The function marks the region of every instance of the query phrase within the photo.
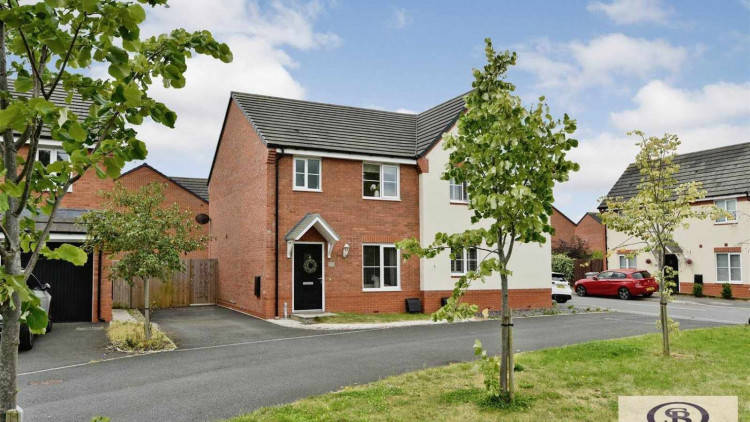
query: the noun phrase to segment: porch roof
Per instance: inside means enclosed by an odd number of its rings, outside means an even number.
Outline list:
[[[340,240],[339,236],[321,216],[319,213],[308,213],[286,234],[285,239],[287,241],[298,241],[310,228],[315,227],[318,232],[330,243],[334,243]]]

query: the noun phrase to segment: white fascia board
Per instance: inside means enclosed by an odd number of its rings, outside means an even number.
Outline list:
[[[276,152],[285,154],[312,157],[335,158],[340,159],[360,161],[366,161],[378,163],[415,165],[417,164],[417,160],[411,159],[384,157],[370,155],[327,152],[308,150],[280,148],[276,148]]]
[[[62,242],[72,241],[81,242],[86,240],[86,235],[81,233],[82,234],[74,233],[50,233],[49,236],[48,242],[57,242],[64,241]],[[0,239],[4,239],[4,235],[0,233]]]

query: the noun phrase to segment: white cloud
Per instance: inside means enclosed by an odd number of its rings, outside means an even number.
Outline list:
[[[596,198],[606,194],[629,163],[633,161],[637,150],[635,146],[636,138],[625,136],[626,132],[638,128],[650,136],[661,136],[665,133],[677,134],[682,143],[677,153],[684,153],[750,141],[750,83],[738,84],[720,82],[706,85],[699,89],[689,90],[674,88],[659,80],[648,82],[633,98],[634,108],[610,114],[612,126],[617,129],[615,133],[608,131],[580,136],[580,146],[570,153],[570,157],[582,166],[579,172],[572,174],[569,181],[557,187],[555,192],[559,207],[580,210],[591,209],[597,205]],[[589,198],[587,204],[576,204],[571,201]]]
[[[586,42],[574,41],[567,43],[552,43],[547,40],[539,40],[531,45],[519,46],[518,68],[536,75],[538,88],[560,88],[567,96],[592,86],[618,85],[623,88],[622,78],[643,80],[656,74],[673,74],[679,71],[689,56],[688,48],[673,45],[663,40],[652,40],[630,37],[620,33],[613,33],[596,38]]]
[[[411,14],[407,10],[403,9],[395,9],[390,17],[387,22],[388,27],[395,29],[402,29],[406,27],[411,24],[413,20]]]
[[[229,44],[234,56],[233,62],[229,64],[198,55],[188,61],[187,84],[183,89],[164,89],[159,81],[155,82],[150,91],[153,96],[177,112],[178,118],[174,131],[149,121],[137,129],[149,148],[148,162],[168,174],[207,176],[231,91],[241,91],[300,99],[305,98],[305,88],[291,75],[290,70],[298,66],[289,50],[307,50],[338,47],[342,42],[335,33],[317,31],[314,27],[315,21],[325,11],[319,1],[289,4],[281,1],[273,1],[265,8],[250,0],[212,0],[209,8],[205,3],[192,0],[171,0],[169,9],[159,8],[148,10],[148,17],[143,29],[143,36],[162,33],[180,27],[190,30],[206,29],[212,32],[215,38]]]
[[[662,0],[614,0],[608,3],[597,1],[590,3],[587,7],[588,11],[602,13],[619,25],[627,25],[641,22],[666,23],[668,19],[674,12],[674,10],[664,5]]]

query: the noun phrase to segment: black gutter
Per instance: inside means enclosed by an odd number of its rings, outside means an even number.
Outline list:
[[[281,148],[281,152],[277,152],[275,158],[275,209],[274,207],[275,214],[274,218],[275,220],[274,224],[275,242],[275,317],[279,318],[279,160],[284,154],[284,150]]]
[[[99,322],[104,322],[104,320],[101,316],[101,298],[102,276],[102,252],[100,248],[98,252],[97,275],[97,317]]]

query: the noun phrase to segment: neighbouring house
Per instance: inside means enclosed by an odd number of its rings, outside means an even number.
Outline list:
[[[36,276],[51,286],[51,293],[54,297],[50,316],[56,322],[70,322],[110,320],[112,305],[112,286],[107,273],[108,258],[98,253],[92,253],[84,266],[77,266],[64,261],[40,258],[34,270]],[[86,212],[101,207],[102,199],[98,192],[112,189],[114,185],[113,179],[99,179],[93,171],[89,171],[71,187],[64,197],[50,233],[49,244],[53,248],[64,242],[79,245],[85,238],[85,229],[76,224],[76,219]],[[171,178],[144,164],[122,175],[119,180],[129,187],[135,188],[152,181],[166,182],[165,196],[167,203],[176,202],[193,213],[208,213],[208,192],[206,179],[182,178]],[[54,140],[47,128],[43,128],[36,158],[45,164],[59,160],[69,160],[68,156],[62,148],[61,142]],[[68,106],[79,115],[87,115],[90,104],[76,95]],[[62,90],[52,96],[51,101],[61,103],[66,100]],[[38,228],[44,227],[48,217],[41,215],[35,218]],[[205,258],[208,254],[208,250],[193,253]],[[29,258],[27,254],[22,257],[22,264],[26,264]],[[28,150],[26,146],[19,151],[21,155],[26,154]]]
[[[453,128],[464,107],[462,95],[419,114],[407,114],[232,92],[209,177],[211,228],[210,256],[218,259],[218,304],[266,318],[302,311],[404,312],[406,298],[420,299],[426,312],[438,309],[442,298],[449,296],[456,276],[476,266],[479,258],[473,250],[452,261],[447,252],[431,260],[412,259],[404,262],[394,243],[410,236],[429,242],[437,231],[461,231],[471,226],[464,188],[439,179],[449,155],[439,146],[443,134]],[[510,293],[513,307],[550,307],[550,242],[543,245],[519,245],[513,262]],[[496,310],[500,303],[499,278],[474,287],[467,296],[470,301]]]
[[[603,254],[606,252],[605,229],[598,212],[588,212],[581,217],[578,222],[574,222],[558,209],[553,206],[553,214],[551,218],[552,225],[556,231],[552,237],[552,247],[554,248],[562,242],[571,243],[576,236],[584,241],[591,252],[598,251]]]
[[[692,181],[701,182],[706,194],[705,200],[695,202],[693,206],[715,205],[731,214],[730,218],[690,220],[688,229],[678,229],[674,235],[677,245],[669,248],[665,263],[678,271],[678,286],[680,292],[691,293],[694,282],[703,283],[704,295],[719,296],[723,283],[730,283],[734,297],[750,298],[750,142],[678,155],[674,162],[680,166],[676,179],[681,183]],[[607,247],[610,254],[608,263],[610,268],[643,268],[655,273],[655,259],[651,254],[641,253],[634,256],[633,251],[638,248],[638,239],[630,238],[621,233],[607,229]],[[638,168],[631,163],[609,192],[608,197],[621,197],[628,199],[636,194],[640,176]]]

